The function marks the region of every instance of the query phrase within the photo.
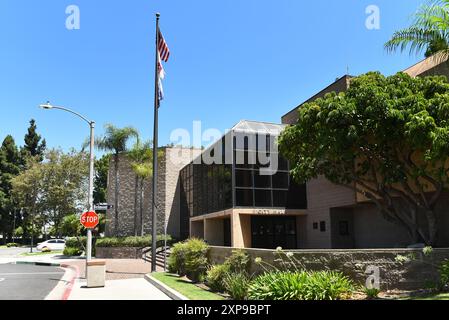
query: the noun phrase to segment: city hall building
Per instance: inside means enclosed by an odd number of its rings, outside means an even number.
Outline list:
[[[159,219],[158,230],[160,234],[166,230],[171,235],[181,240],[190,237],[202,238],[211,245],[241,248],[330,249],[375,248],[403,248],[412,244],[405,229],[384,219],[374,204],[351,189],[336,185],[322,177],[308,181],[303,185],[296,184],[289,175],[289,164],[276,150],[276,140],[286,126],[296,124],[300,105],[282,117],[282,124],[242,121],[206,150],[179,148],[163,148],[164,155],[160,169],[158,185]],[[118,231],[114,230],[114,210],[108,210],[106,235],[134,235],[143,225],[146,233],[151,233],[151,179],[145,182],[143,222],[138,219],[133,204],[139,202],[140,194],[136,195],[135,178],[129,162],[124,154],[119,166],[120,226]],[[439,232],[438,247],[449,247],[449,195],[446,191],[436,208]],[[403,71],[414,77],[433,75],[449,75],[448,62],[439,63],[429,58]],[[344,92],[349,88],[352,76],[345,75],[303,103],[313,101],[329,92]],[[108,199],[111,204],[114,200],[114,165],[112,165],[109,174]],[[174,163],[170,160],[171,156],[182,154],[181,160]]]
[[[241,121],[222,138],[206,150],[195,160],[181,170],[181,229],[184,237],[190,236],[205,239],[210,245],[255,248],[275,248],[279,246],[290,249],[300,248],[302,232],[300,230],[306,214],[307,204],[306,189],[304,185],[298,185],[290,178],[288,162],[279,155],[276,145],[277,138],[285,126],[259,122]],[[204,158],[219,160],[212,163]],[[221,154],[217,158],[217,152]]]

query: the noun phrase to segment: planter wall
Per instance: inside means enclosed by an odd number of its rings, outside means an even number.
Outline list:
[[[97,247],[96,250],[96,258],[101,259],[141,259],[142,257],[142,250],[138,248],[120,247]]]
[[[365,284],[369,276],[374,274],[372,270],[378,270],[381,290],[413,290],[426,288],[430,284],[435,284],[439,279],[439,267],[444,260],[449,259],[449,249],[434,249],[433,253],[427,256],[423,254],[422,250],[414,249],[377,249],[375,250],[307,250],[293,251],[295,259],[299,261],[298,265],[310,271],[329,270],[340,271],[358,283]],[[275,261],[279,256],[274,250],[243,249],[251,256],[251,272],[257,274],[263,272],[262,268],[253,261],[257,258],[261,258],[265,262],[274,265],[279,265]],[[211,247],[209,257],[212,264],[222,264],[226,258],[232,254],[232,248],[218,247]],[[413,261],[399,264],[396,260],[397,255],[407,256],[412,254],[416,257]]]

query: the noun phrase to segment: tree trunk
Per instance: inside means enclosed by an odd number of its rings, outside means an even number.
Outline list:
[[[119,223],[118,219],[119,211],[119,198],[118,200],[119,194],[119,154],[117,153],[114,155],[115,161],[115,204],[114,202],[115,208],[115,222],[114,224],[115,232],[114,236],[119,236],[118,231],[119,233]]]
[[[139,192],[138,188],[139,182],[139,178],[137,174],[135,177],[135,191],[134,196],[135,194],[134,203],[134,235],[137,236],[138,234],[138,224],[137,220],[138,214],[138,192]]]
[[[144,220],[143,216],[144,198],[144,179],[142,179],[141,182],[140,189],[141,193],[140,202],[140,213],[141,231],[141,235],[143,238],[144,234]]]
[[[426,215],[428,223],[428,227],[429,237],[428,242],[430,243],[426,243],[430,246],[436,246],[437,242],[438,231],[437,222],[436,216],[434,211],[430,210],[428,210],[427,212],[426,210]]]

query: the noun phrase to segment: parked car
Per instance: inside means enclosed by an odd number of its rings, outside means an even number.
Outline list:
[[[63,251],[65,247],[65,240],[59,239],[53,239],[38,244],[37,246],[37,250],[40,251]]]

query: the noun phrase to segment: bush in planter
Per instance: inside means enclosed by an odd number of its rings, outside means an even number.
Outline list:
[[[231,273],[249,273],[251,260],[249,256],[245,251],[241,250],[233,250],[232,255],[228,258],[226,260],[225,265],[226,263],[229,267]]]
[[[248,274],[244,272],[238,273],[229,273],[225,276],[224,281],[224,286],[227,292],[233,300],[246,300],[248,296],[248,290],[251,280]]]
[[[206,272],[208,263],[207,256],[209,248],[207,244],[203,240],[197,239],[190,239],[181,243],[177,243],[173,248],[169,260],[169,272],[176,273],[181,276],[187,275],[188,278],[194,282],[199,282]]]
[[[19,247],[19,244],[15,243],[10,243],[6,244],[6,247],[9,248],[15,248]]]
[[[211,290],[218,292],[224,292],[225,290],[225,285],[224,281],[226,277],[230,272],[230,268],[228,264],[224,264],[220,265],[215,265],[210,268],[207,272],[206,277],[206,283]]]
[[[79,256],[83,253],[79,249],[71,247],[66,247],[63,252],[63,255],[65,256],[72,257]]]
[[[447,260],[443,262],[440,268],[440,272],[441,284],[443,288],[445,287],[449,287],[449,260]]]
[[[319,272],[295,272],[277,271],[266,273],[256,278],[250,285],[248,291],[248,297],[252,300],[338,300],[347,298],[352,292],[354,287],[352,281],[340,273],[327,271]]]

